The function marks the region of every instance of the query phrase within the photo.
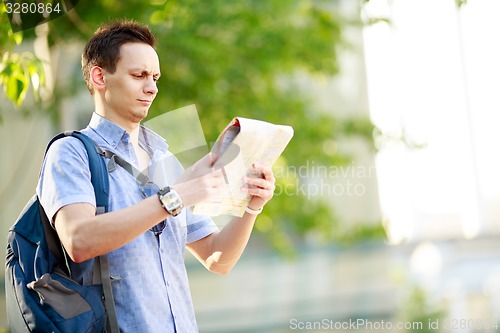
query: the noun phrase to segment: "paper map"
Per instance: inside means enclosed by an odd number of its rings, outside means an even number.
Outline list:
[[[193,213],[212,216],[225,215],[242,216],[252,196],[241,191],[241,187],[247,186],[243,181],[243,176],[250,175],[253,170],[251,163],[272,166],[281,154],[293,136],[293,127],[273,124],[258,120],[236,117],[220,135],[212,149],[212,153],[216,160],[214,167],[222,169],[226,179],[227,187],[222,197],[212,198],[208,201],[200,203],[194,207]]]

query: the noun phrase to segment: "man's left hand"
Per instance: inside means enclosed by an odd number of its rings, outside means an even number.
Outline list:
[[[275,188],[275,184],[276,180],[273,173],[272,168],[267,166],[253,164],[254,174],[261,176],[248,176],[244,178],[244,182],[249,186],[241,189],[253,196],[247,207],[253,210],[260,210],[273,196]]]

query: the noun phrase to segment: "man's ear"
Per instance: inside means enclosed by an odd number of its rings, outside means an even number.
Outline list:
[[[100,67],[99,66],[95,66],[91,68],[90,73],[90,80],[93,86],[96,90],[100,91],[104,89],[106,85],[104,74],[104,70]]]

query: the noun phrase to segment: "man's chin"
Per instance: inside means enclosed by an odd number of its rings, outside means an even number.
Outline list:
[[[140,122],[148,116],[149,108],[143,110],[139,110],[133,114],[134,120],[138,123]]]

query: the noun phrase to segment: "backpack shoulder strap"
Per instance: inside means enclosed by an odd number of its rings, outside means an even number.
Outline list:
[[[100,154],[100,148],[87,136],[77,131],[67,131],[57,135],[50,140],[45,151],[45,156],[53,143],[58,140],[70,136],[75,137],[81,141],[85,147],[89,158],[89,167],[91,175],[91,182],[93,186],[96,200],[96,213],[100,214],[108,211],[109,193],[109,179],[105,161]],[[49,250],[55,255],[59,267],[65,271],[70,276],[69,266],[57,235],[44,213],[42,213],[42,220]],[[43,212],[43,207],[40,206]]]
[[[77,138],[84,144],[89,158],[89,166],[91,174],[91,181],[95,192],[97,212],[98,214],[103,213],[108,211],[109,193],[109,179],[105,161],[103,158],[104,154],[98,145],[83,133],[76,131],[68,131],[59,134],[52,138],[48,144],[45,153],[46,155],[52,143],[62,138],[70,136]]]
[[[83,133],[76,131],[66,131],[68,132],[61,133],[54,137],[48,144],[46,153],[54,141],[69,136],[75,137],[81,141],[85,147],[89,158],[89,167],[91,175],[91,182],[94,188],[96,200],[97,214],[100,214],[108,211],[109,193],[109,179],[105,161],[103,157],[104,155],[100,147],[91,139]]]
[[[111,172],[116,169],[116,163],[120,166],[126,171],[133,177],[135,178],[138,183],[142,186],[149,182],[149,176],[143,172],[141,172],[128,162],[113,152],[109,150],[105,149],[101,149],[100,154],[111,160],[108,164],[108,171]]]

